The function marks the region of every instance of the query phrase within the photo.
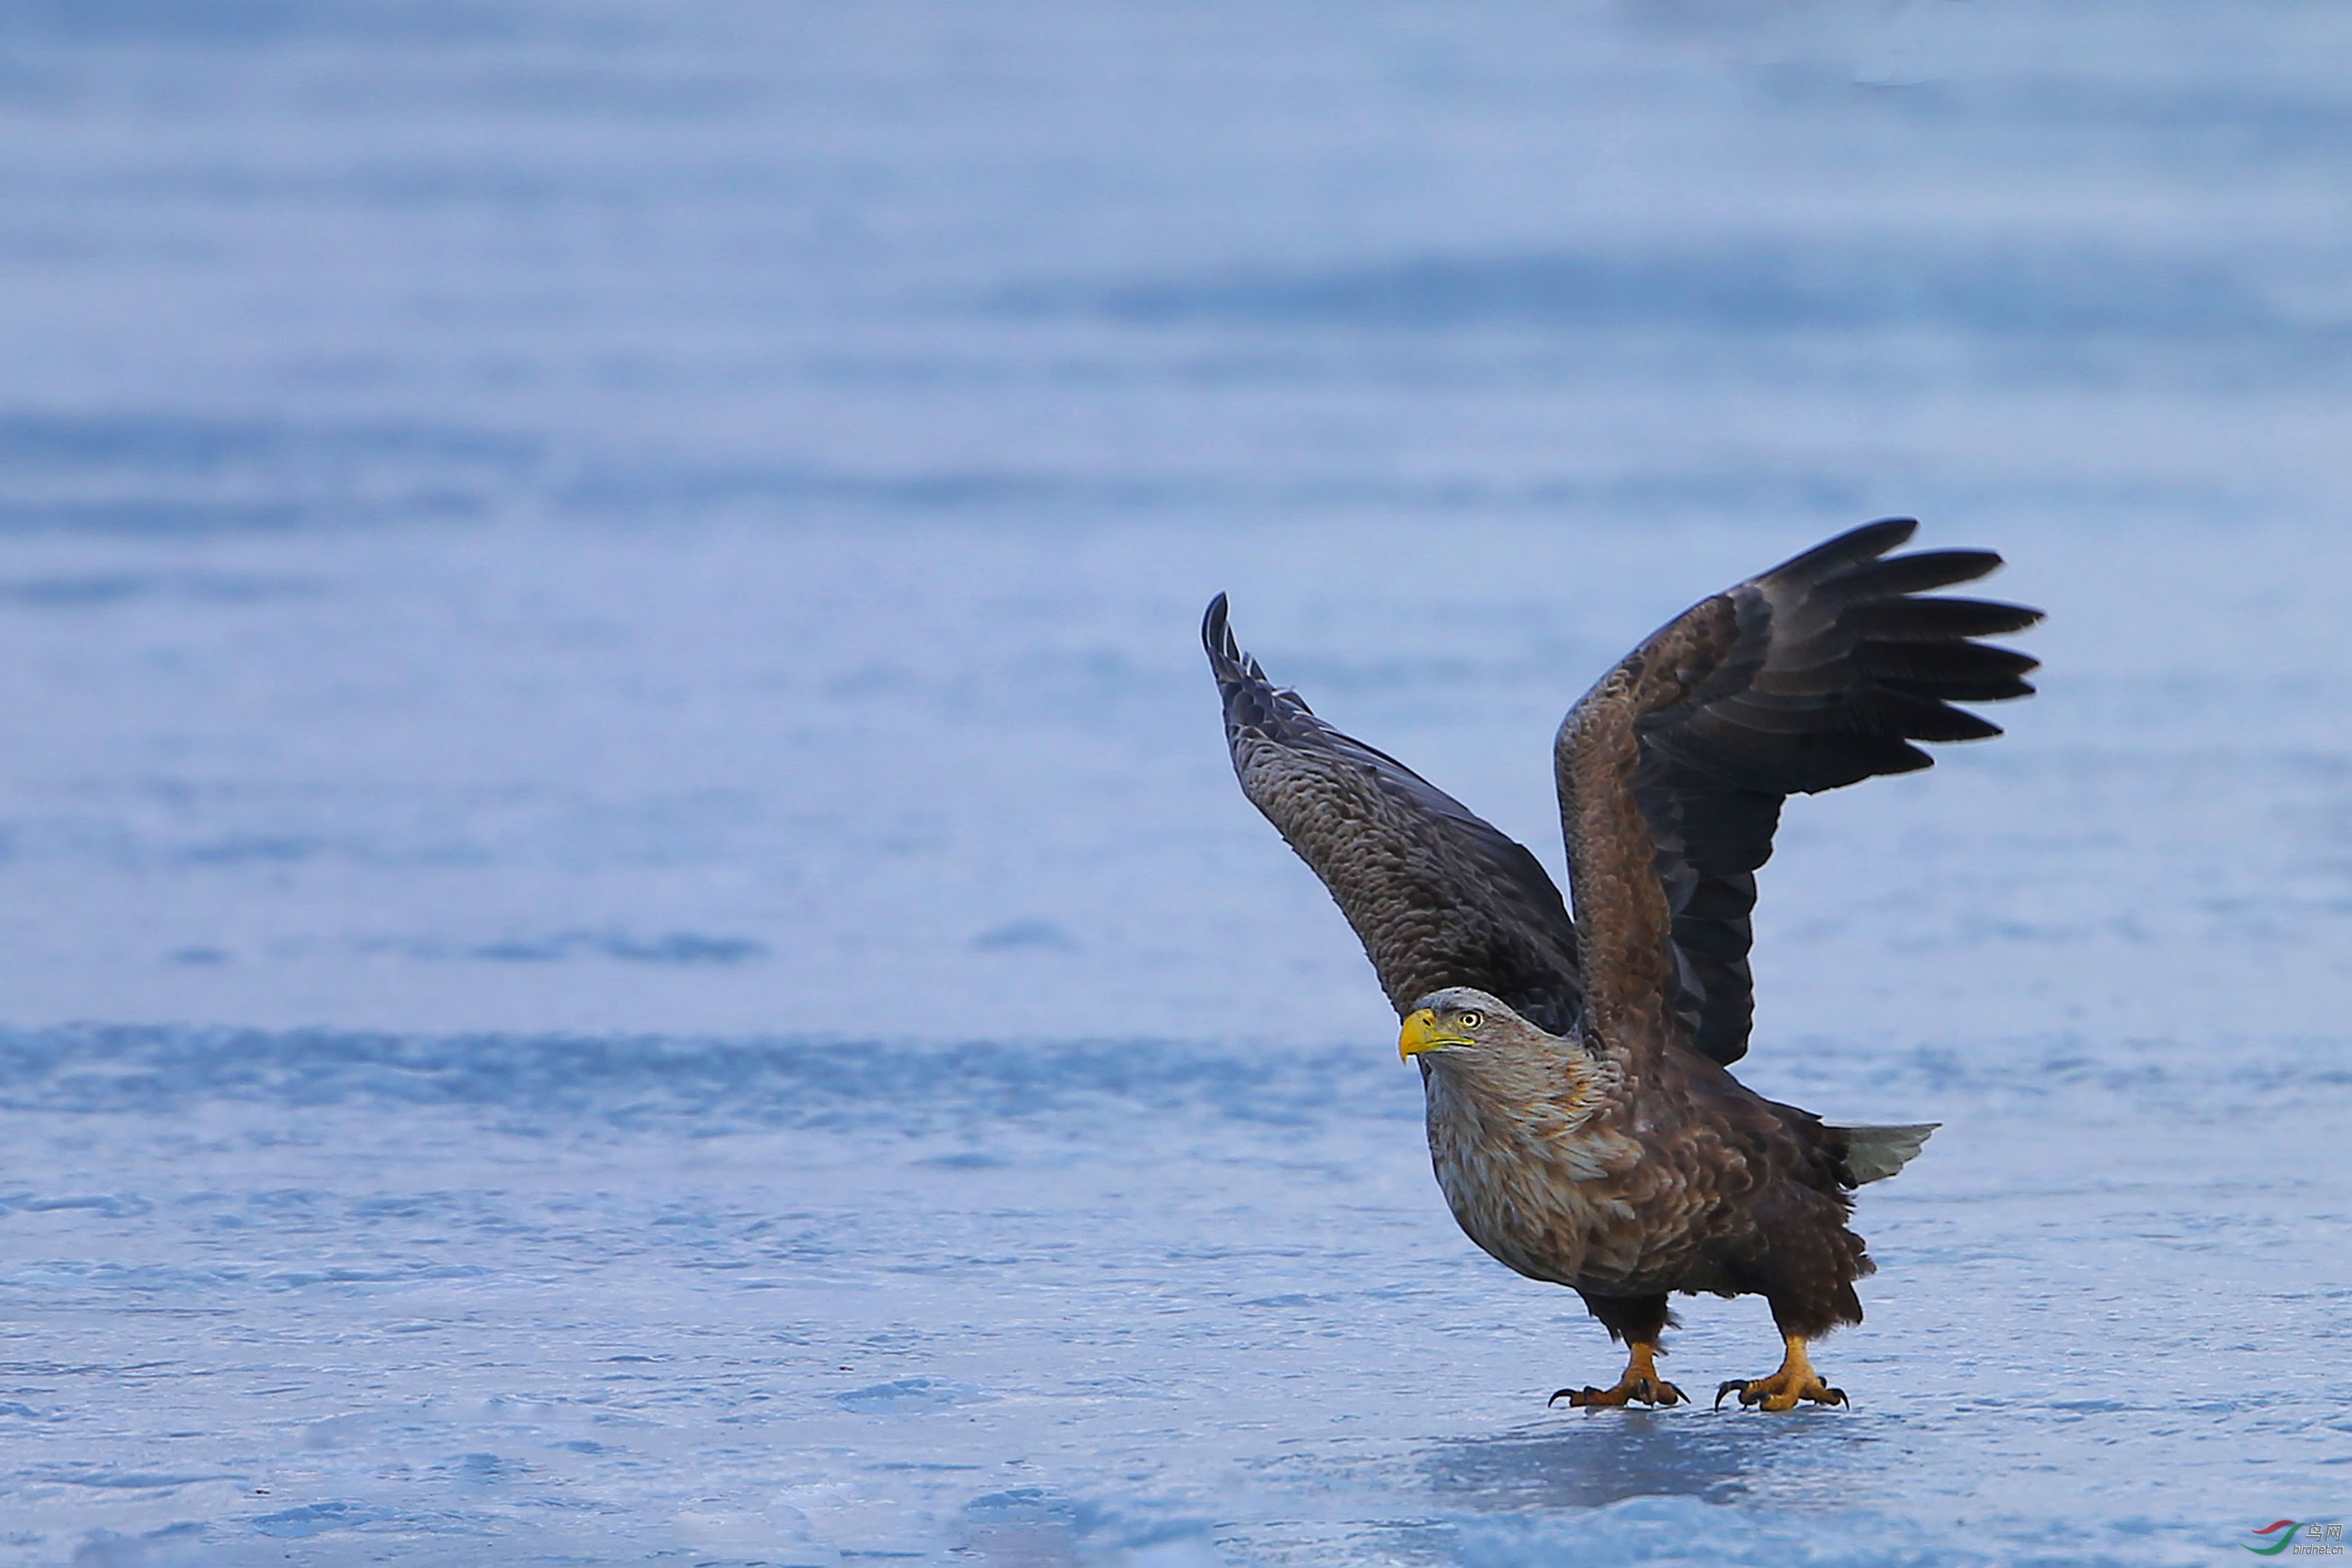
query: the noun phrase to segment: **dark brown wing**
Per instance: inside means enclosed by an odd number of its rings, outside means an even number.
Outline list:
[[[1756,870],[1768,858],[1783,798],[1930,766],[1932,758],[1910,742],[1983,739],[2000,730],[1952,704],[2025,697],[2033,658],[1971,639],[2023,630],[2041,612],[2011,605],[1918,595],[1984,576],[2001,563],[1992,552],[1951,550],[1888,556],[1916,530],[1913,520],[1886,520],[1850,531],[1696,606],[1654,635],[1593,689],[1563,722],[1555,753],[1588,988],[1615,996],[1604,1012],[1663,996],[1667,1029],[1725,1065],[1744,1055],[1753,1010],[1748,953]]]
[[[1222,594],[1209,605],[1202,635],[1223,699],[1229,750],[1244,792],[1323,881],[1362,942],[1388,997],[1402,1016],[1415,1000],[1447,986],[1470,985],[1492,994],[1545,1029],[1560,1034],[1572,1026],[1580,1006],[1575,933],[1558,887],[1528,851],[1400,763],[1323,723],[1294,692],[1273,689],[1255,661],[1241,652],[1226,623],[1226,599]]]

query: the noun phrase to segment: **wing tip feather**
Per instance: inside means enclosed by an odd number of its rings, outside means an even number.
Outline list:
[[[1209,603],[1202,620],[1202,638],[1213,671],[1222,689],[1230,689],[1253,679],[1263,680],[1255,662],[1244,654],[1229,624],[1227,594],[1220,591]]]
[[[1889,517],[1859,525],[1804,551],[1759,575],[1759,580],[1786,574],[1833,576],[1877,560],[1910,540],[1919,526],[1916,518]]]

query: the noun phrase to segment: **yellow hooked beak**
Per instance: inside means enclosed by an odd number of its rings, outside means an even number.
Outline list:
[[[1409,1061],[1415,1056],[1423,1052],[1455,1046],[1468,1046],[1472,1042],[1459,1036],[1450,1036],[1439,1032],[1437,1018],[1433,1009],[1423,1008],[1407,1016],[1402,1026],[1400,1041],[1400,1060]]]

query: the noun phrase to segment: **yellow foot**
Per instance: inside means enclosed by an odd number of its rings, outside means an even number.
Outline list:
[[[1580,1389],[1563,1388],[1552,1394],[1547,1406],[1566,1397],[1573,1407],[1622,1406],[1635,1401],[1653,1405],[1669,1406],[1689,1401],[1682,1390],[1657,1374],[1654,1363],[1654,1347],[1636,1341],[1632,1346],[1628,1367],[1618,1384],[1604,1390],[1589,1386]]]
[[[1828,1385],[1811,1370],[1801,1337],[1785,1336],[1786,1352],[1781,1367],[1770,1376],[1758,1380],[1727,1380],[1719,1386],[1714,1406],[1719,1409],[1724,1396],[1737,1392],[1740,1405],[1771,1411],[1788,1411],[1805,1400],[1822,1405],[1850,1405],[1844,1391]]]
[[[1675,1384],[1661,1378],[1647,1376],[1627,1378],[1607,1390],[1588,1386],[1579,1389],[1562,1388],[1550,1396],[1549,1405],[1566,1397],[1572,1407],[1621,1406],[1635,1401],[1648,1405],[1667,1406],[1688,1402],[1686,1394]]]

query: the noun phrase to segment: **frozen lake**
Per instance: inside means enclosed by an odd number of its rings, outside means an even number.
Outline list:
[[[223,2],[25,5],[0,18],[0,1565],[842,1563],[878,1556],[998,1563],[2226,1563],[2273,1520],[2352,1522],[2352,710],[2341,654],[2351,551],[2351,18],[2333,6],[1664,5],[575,5]],[[2045,607],[2042,694],[1931,772],[1791,805],[1759,907],[1757,1088],[1840,1120],[1945,1122],[1922,1161],[1861,1200],[1869,1319],[1821,1351],[1853,1410],[1547,1412],[1542,1396],[1620,1364],[1574,1299],[1484,1259],[1444,1212],[1390,1015],[1338,912],[1233,785],[1195,628],[1213,592],[1276,678],[1486,813],[1560,873],[1547,747],[1567,702],[1665,616],[1839,528],[1890,512],[2011,558],[1994,592]],[[1688,1302],[1667,1371],[1695,1391],[1775,1357],[1762,1303]]]

